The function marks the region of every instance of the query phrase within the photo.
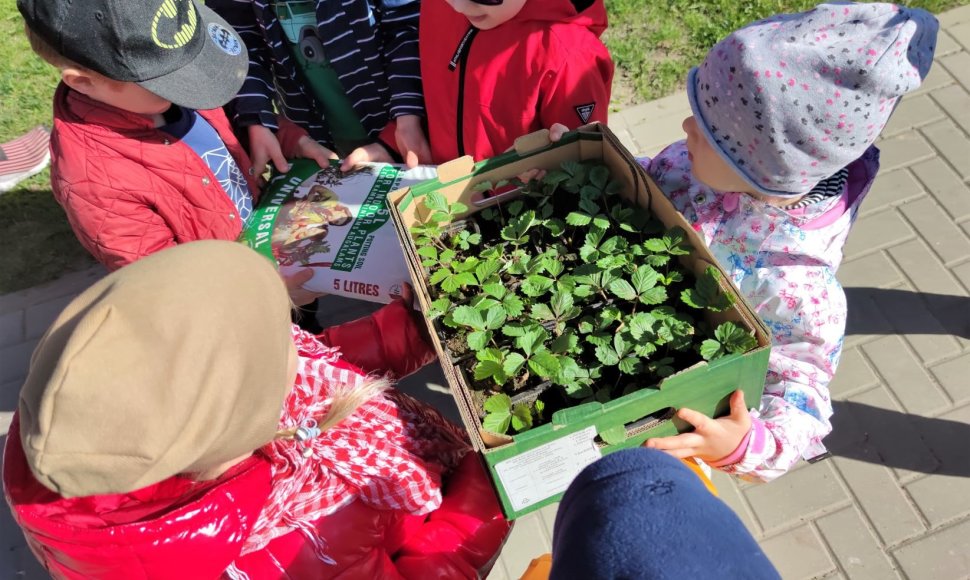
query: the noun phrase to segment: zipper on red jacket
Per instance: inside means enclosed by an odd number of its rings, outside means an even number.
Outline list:
[[[465,71],[471,43],[478,31],[476,27],[470,25],[468,29],[460,41],[450,61],[448,67],[450,71],[454,71],[460,67],[459,72],[458,91],[457,114],[457,133],[456,133],[458,156],[460,157],[465,155],[465,151],[463,137],[463,111],[464,91]]]

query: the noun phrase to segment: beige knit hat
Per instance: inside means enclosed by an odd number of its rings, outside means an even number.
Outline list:
[[[50,327],[33,354],[29,375],[19,398],[20,435],[32,473],[45,486],[65,497],[129,492],[182,473],[207,470],[261,447],[274,438],[285,396],[290,388],[287,373],[293,344],[290,333],[288,294],[275,268],[266,259],[239,243],[203,240],[164,250],[110,274],[73,300]]]

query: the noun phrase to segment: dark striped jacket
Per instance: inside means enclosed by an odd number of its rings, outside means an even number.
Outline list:
[[[390,120],[406,114],[425,115],[418,52],[419,0],[316,0],[316,10],[319,35],[327,58],[342,84],[365,130],[374,140]],[[236,98],[227,108],[234,125],[238,128],[259,124],[274,129],[278,128],[275,109],[308,131],[315,140],[332,149],[333,144],[328,125],[290,52],[284,32],[275,15],[271,0],[207,0],[206,5],[218,13],[237,30],[247,46],[250,60],[248,76]]]

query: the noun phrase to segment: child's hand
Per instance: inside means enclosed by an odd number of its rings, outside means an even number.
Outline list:
[[[338,159],[338,155],[334,152],[323,146],[309,136],[305,135],[297,141],[295,156],[301,158],[310,159],[317,163],[321,168],[329,167],[331,159]]]
[[[281,150],[280,144],[276,136],[271,129],[257,124],[248,127],[250,154],[252,165],[251,173],[257,176],[261,186],[265,183],[263,176],[270,161],[272,161],[277,170],[284,173],[289,170],[289,166]]]
[[[395,138],[397,147],[408,168],[412,168],[418,165],[431,163],[430,147],[421,125],[421,118],[416,115],[403,115],[396,118]]]
[[[541,180],[546,174],[546,170],[536,169],[531,169],[520,174],[516,177],[523,183],[527,183],[533,180]],[[569,128],[564,125],[555,122],[549,129],[549,138],[551,143],[555,143],[559,141],[565,133],[569,131]]]
[[[694,426],[695,430],[689,433],[683,433],[675,436],[650,439],[643,446],[665,451],[676,458],[696,457],[708,462],[717,461],[733,453],[751,428],[751,419],[745,404],[743,391],[737,390],[730,397],[730,416],[712,419],[698,412],[684,408],[677,411],[677,416]]]
[[[394,160],[382,144],[378,143],[372,143],[353,150],[344,160],[339,169],[344,172],[352,170],[356,165],[366,162],[379,162],[392,163]]]
[[[303,306],[312,302],[319,297],[327,295],[324,293],[313,292],[303,288],[303,284],[309,281],[313,276],[313,270],[309,268],[303,268],[286,275],[280,274],[287,288],[291,301],[297,306]]]

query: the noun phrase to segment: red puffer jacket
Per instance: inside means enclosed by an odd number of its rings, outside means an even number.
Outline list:
[[[209,167],[189,146],[154,127],[150,119],[93,100],[61,83],[54,96],[54,124],[51,136],[51,179],[54,195],[65,211],[78,240],[97,260],[112,270],[172,245],[203,239],[237,240],[242,228],[235,205],[222,189]],[[222,109],[198,112],[216,131],[248,181],[249,188],[256,198],[258,186],[254,178],[249,177],[250,160],[233,134]],[[278,137],[285,155],[296,151],[296,143],[306,132],[291,123],[281,123]]]
[[[240,552],[271,491],[270,461],[257,453],[213,481],[197,482],[180,475],[131,493],[65,499],[37,483],[28,467],[19,436],[19,421],[16,414],[6,442],[3,471],[6,498],[33,551],[55,578],[118,580],[136,578],[210,579],[219,577],[261,579],[279,578],[400,579],[457,579],[482,577],[490,568],[511,526],[502,516],[499,506],[477,454],[468,453],[455,472],[445,478],[442,505],[428,516],[416,516],[394,511],[377,510],[357,500],[312,524],[326,539],[325,551],[334,563],[323,565],[304,535],[296,530],[273,540],[264,548],[240,557]],[[370,317],[330,329],[321,336],[324,342],[348,352],[348,356],[336,364],[357,372],[347,359],[375,364],[364,370],[408,374],[434,358],[429,348],[420,340],[409,312],[401,303],[394,303]],[[234,572],[225,570],[234,563]]]
[[[607,122],[613,66],[609,53],[598,37],[607,27],[607,17],[603,0],[529,0],[514,18],[491,30],[478,30],[442,0],[422,2],[419,32],[419,48],[432,158],[435,163],[442,163],[466,154],[478,161],[502,153],[520,136],[559,123],[572,127],[594,121]]]

